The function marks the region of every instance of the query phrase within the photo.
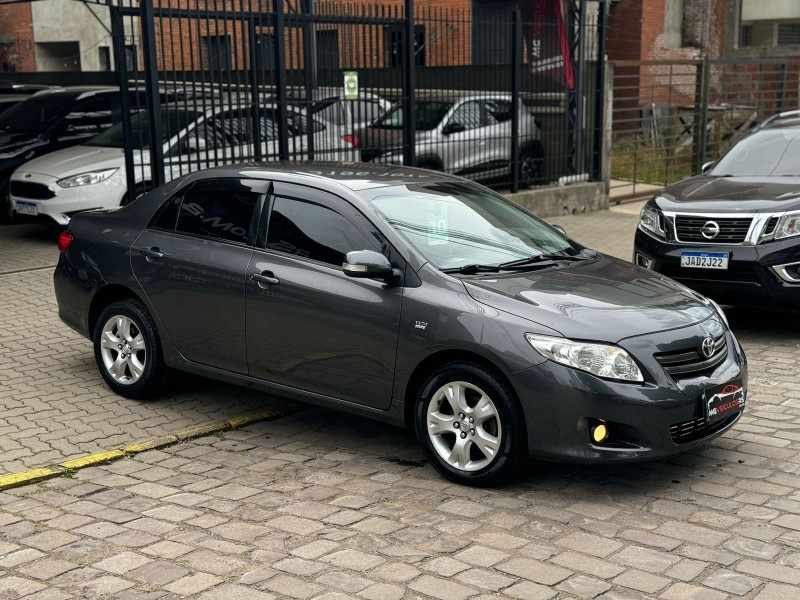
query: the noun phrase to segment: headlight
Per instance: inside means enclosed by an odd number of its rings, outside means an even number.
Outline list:
[[[787,213],[781,218],[776,227],[774,235],[774,239],[779,239],[800,235],[800,212],[790,212],[792,213]]]
[[[661,239],[665,239],[666,233],[663,225],[664,221],[663,214],[657,209],[650,206],[645,206],[641,209],[639,226],[648,231],[654,234]]]
[[[62,179],[56,182],[60,187],[65,188],[77,187],[96,184],[106,180],[118,171],[118,168],[114,168],[97,171],[89,172]]]
[[[636,363],[625,350],[616,346],[579,342],[566,339],[543,336],[527,333],[526,340],[543,356],[554,361],[571,367],[589,372],[600,377],[632,382],[643,382],[644,378]]]

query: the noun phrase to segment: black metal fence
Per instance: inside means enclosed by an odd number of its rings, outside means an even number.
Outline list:
[[[613,87],[611,182],[612,195],[635,197],[699,172],[705,162],[714,160],[750,129],[771,115],[800,107],[800,59],[793,59],[652,61],[648,62],[620,61],[612,63]]]
[[[507,189],[550,184],[563,178],[595,180],[601,179],[603,94],[603,48],[606,2],[569,2],[567,14],[559,15],[558,2],[475,2],[466,10],[414,7],[413,0],[355,4],[318,0],[124,0],[111,8],[117,82],[124,91],[145,91],[148,103],[124,107],[121,137],[125,147],[128,188],[140,191],[199,168],[237,162],[280,160],[343,160],[415,165],[458,173]],[[159,94],[171,97],[170,104],[159,106]],[[540,6],[542,11],[519,10],[521,5]],[[122,93],[123,104],[141,95]]]

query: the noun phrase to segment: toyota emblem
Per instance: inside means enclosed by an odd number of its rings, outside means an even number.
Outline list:
[[[711,240],[717,237],[720,232],[720,227],[716,222],[712,221],[707,221],[701,228],[701,234],[707,239]]]
[[[710,358],[714,353],[715,347],[715,343],[713,338],[709,337],[703,340],[701,347],[703,353],[705,357]]]

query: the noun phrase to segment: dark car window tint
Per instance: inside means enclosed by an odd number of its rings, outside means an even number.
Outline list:
[[[485,105],[489,124],[495,124],[510,121],[512,117],[512,102],[505,100],[486,100]]]
[[[246,243],[250,229],[252,219],[259,195],[236,181],[204,183],[192,188],[184,194],[177,222],[176,231],[188,234],[216,238],[235,242]]]
[[[463,104],[455,110],[449,123],[462,125],[467,130],[478,128],[482,125],[481,110],[480,103],[476,101],[470,101]]]
[[[169,199],[159,210],[151,221],[150,227],[172,231],[176,230],[175,229],[179,209],[182,199],[182,193]]]
[[[58,128],[60,134],[65,135],[95,134],[101,132],[111,126],[114,103],[118,106],[120,101],[110,94],[103,94],[99,96],[80,101],[66,116]]]
[[[267,248],[277,251],[303,257],[338,266],[343,263],[346,253],[354,250],[375,249],[374,245],[347,219],[332,209],[314,203],[292,199],[279,197],[275,200],[269,221],[267,240]]]
[[[50,126],[62,115],[68,111],[75,101],[74,95],[60,94],[51,94],[40,96],[34,96],[20,103],[13,108],[4,112],[0,118],[0,131],[8,133],[41,133],[46,127]]]

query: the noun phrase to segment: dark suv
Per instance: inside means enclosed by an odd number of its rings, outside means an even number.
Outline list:
[[[738,305],[745,304],[796,307],[800,294],[800,110],[773,116],[732,146],[718,161],[705,165],[702,174],[669,186],[643,206],[635,238],[634,263],[675,279],[723,304]]]
[[[116,87],[82,87],[60,88],[41,91],[0,114],[0,220],[8,218],[10,211],[8,200],[8,188],[11,175],[15,169],[35,157],[60,149],[77,145],[103,131],[121,119],[120,91]],[[144,93],[132,92],[130,101],[133,108],[145,103]]]

